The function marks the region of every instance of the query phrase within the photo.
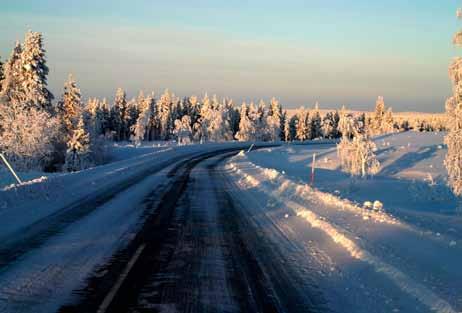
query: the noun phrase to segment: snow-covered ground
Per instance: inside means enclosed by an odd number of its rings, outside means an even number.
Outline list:
[[[198,145],[142,148],[120,147],[116,153],[121,160],[102,166],[74,173],[58,174],[29,181],[19,185],[13,185],[0,189],[0,218],[2,224],[0,234],[0,312],[53,312],[67,299],[71,296],[71,292],[82,285],[85,279],[98,264],[104,264],[115,251],[127,244],[134,235],[140,222],[140,216],[143,212],[143,202],[154,190],[167,184],[170,179],[165,173],[177,162],[203,153],[222,149],[249,146],[241,143]]]
[[[334,145],[288,145],[241,154],[230,160],[226,166],[234,183],[246,192],[235,196],[235,200],[246,203],[250,215],[263,225],[269,237],[278,238],[274,243],[285,248],[309,275],[318,274],[317,281],[330,309],[336,312],[462,312],[462,270],[462,218],[456,214],[457,202],[445,185],[443,134],[409,132],[376,138],[378,157],[382,164],[382,171],[376,177],[365,180],[353,179],[340,171]],[[312,156],[315,152],[318,158],[314,188],[309,186]],[[364,207],[364,201],[380,201],[384,208],[376,210]]]

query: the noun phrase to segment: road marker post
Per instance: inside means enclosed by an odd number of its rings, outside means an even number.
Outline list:
[[[316,153],[314,153],[313,156],[311,170],[311,186],[314,186],[315,172]]]
[[[12,175],[16,180],[19,184],[22,184],[22,182],[21,180],[14,170],[10,164],[7,160],[3,153],[0,153],[0,157],[6,166],[9,170]]]

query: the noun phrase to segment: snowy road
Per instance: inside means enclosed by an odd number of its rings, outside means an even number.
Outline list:
[[[384,211],[371,211],[328,193],[313,189],[280,171],[254,164],[250,159],[264,152],[236,153],[245,146],[200,149],[192,147],[190,151],[167,151],[153,163],[149,157],[124,162],[93,174],[92,179],[101,182],[111,177],[113,181],[83,195],[77,192],[81,205],[76,205],[78,199],[69,199],[69,205],[36,219],[23,231],[16,231],[0,246],[0,312],[70,312],[292,312],[459,312],[462,307],[462,278],[460,268],[462,256],[458,235],[430,232],[423,225],[412,224]],[[116,166],[130,169],[130,175],[108,176],[122,171]]]
[[[222,160],[237,152],[218,157],[204,156],[178,164],[167,175],[175,178],[169,187],[164,190],[162,199],[130,245],[100,271],[104,274],[94,276],[83,291],[83,296],[73,304],[62,308],[62,312],[142,312],[147,311],[188,312],[318,312],[314,299],[316,295],[314,288],[301,279],[297,272],[288,265],[290,260],[273,249],[272,244],[258,233],[262,231],[249,221],[240,207],[235,206],[230,194],[235,186],[229,184],[220,166]]]

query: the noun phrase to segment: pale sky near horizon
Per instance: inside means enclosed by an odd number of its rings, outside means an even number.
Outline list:
[[[440,112],[444,110],[444,100],[452,93],[447,69],[453,57],[462,53],[451,45],[452,36],[462,25],[455,17],[455,11],[462,1],[397,0],[377,1],[357,0],[353,1],[273,0],[236,1],[188,0],[162,1],[136,0],[126,1],[104,0],[40,0],[0,0],[0,56],[3,61],[9,56],[16,40],[23,41],[24,34],[28,29],[43,32],[50,70],[49,81],[50,88],[59,99],[67,73],[73,73],[85,98],[94,96],[112,99],[117,87],[125,88],[131,97],[141,89],[158,93],[168,88],[179,96],[201,95],[205,92],[230,97],[236,101],[266,99],[275,96],[287,107],[311,106],[318,100],[322,108],[336,108],[344,105],[353,109],[371,109],[378,95],[384,96],[387,105],[391,105],[395,111],[415,111]]]

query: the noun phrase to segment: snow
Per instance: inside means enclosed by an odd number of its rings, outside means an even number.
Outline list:
[[[459,243],[462,239],[462,218],[456,214],[456,200],[449,191],[445,181],[446,177],[442,163],[446,151],[442,143],[444,134],[424,133],[401,133],[376,138],[375,142],[378,147],[377,155],[383,167],[375,178],[362,180],[353,178],[341,172],[334,145],[287,145],[277,148],[264,149],[237,156],[230,160],[226,166],[233,182],[246,192],[235,195],[235,200],[247,204],[251,215],[258,219],[269,218],[276,232],[282,232],[285,238],[276,240],[273,244],[284,247],[295,260],[294,252],[286,246],[288,239],[292,245],[310,247],[300,262],[300,266],[310,266],[308,273],[323,273],[316,279],[331,311],[344,313],[346,306],[350,312],[460,312],[462,308],[462,273],[459,268],[462,263],[462,250]],[[312,154],[318,153],[318,160],[314,186],[309,186]],[[260,205],[251,206],[251,198]],[[433,181],[427,180],[430,174]]]
[[[116,151],[120,152],[119,158],[131,156],[127,159],[75,173],[61,174],[40,178],[17,185],[6,187],[0,190],[0,217],[2,224],[0,231],[0,239],[3,244],[2,249],[14,246],[35,227],[51,222],[56,215],[73,209],[75,205],[80,205],[95,195],[110,194],[115,187],[126,184],[127,188],[119,190],[106,201],[84,215],[71,221],[37,247],[32,247],[17,259],[4,265],[0,273],[0,312],[54,312],[65,302],[72,300],[72,291],[81,288],[89,274],[107,261],[115,251],[123,247],[133,238],[142,220],[143,202],[151,193],[168,184],[170,178],[166,174],[174,164],[182,159],[207,152],[234,147],[243,149],[249,146],[245,143],[229,143],[182,146],[146,147],[136,148],[126,145],[117,147]]]

